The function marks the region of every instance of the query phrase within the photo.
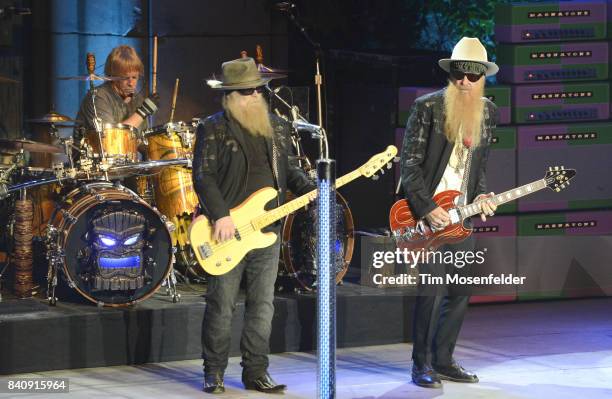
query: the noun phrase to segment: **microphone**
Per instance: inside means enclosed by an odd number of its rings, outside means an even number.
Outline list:
[[[321,126],[312,124],[297,120],[294,120],[292,123],[294,129],[298,130],[299,131],[306,131],[312,133],[320,133],[322,129]]]

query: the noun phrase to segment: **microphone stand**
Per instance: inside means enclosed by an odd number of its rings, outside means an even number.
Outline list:
[[[269,94],[273,96],[289,109],[291,113],[293,121],[300,121],[309,124],[308,120],[300,114],[298,106],[288,104],[278,93],[277,90],[271,89],[267,84],[265,87]],[[329,149],[327,137],[325,130],[321,125],[316,132],[311,132],[311,138],[319,140],[320,153],[319,157],[325,159],[329,158]],[[297,130],[294,126],[294,130],[298,131]]]
[[[315,72],[314,81],[316,86],[317,100],[317,108],[318,124],[321,128],[321,136],[319,140],[319,145],[320,159],[329,158],[328,147],[326,133],[323,127],[323,114],[321,89],[323,82],[323,77],[320,71],[320,60],[322,57],[322,51],[321,44],[313,40],[307,32],[304,26],[299,21],[292,11],[295,5],[290,3],[288,8],[281,8],[280,10],[286,13],[290,20],[300,32],[309,44],[314,48],[315,56],[316,74]]]

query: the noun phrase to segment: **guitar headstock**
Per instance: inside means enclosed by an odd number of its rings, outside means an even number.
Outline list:
[[[576,169],[566,169],[562,166],[556,166],[554,167],[550,167],[546,174],[544,178],[546,182],[546,186],[554,191],[558,192],[570,185],[569,184],[569,180],[573,178],[576,174]]]
[[[359,168],[359,172],[366,177],[371,177],[378,171],[382,169],[386,165],[394,159],[398,151],[396,147],[391,145],[386,148],[386,150],[371,157],[368,162],[363,165]]]

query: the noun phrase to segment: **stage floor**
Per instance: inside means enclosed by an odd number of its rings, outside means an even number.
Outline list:
[[[612,398],[612,298],[590,299],[472,306],[468,313],[456,352],[456,357],[466,368],[476,371],[481,381],[478,385],[445,382],[442,390],[419,388],[410,383],[410,344],[398,344],[338,349],[337,376],[337,398],[431,398],[438,397],[495,399],[500,398]],[[78,398],[201,398],[204,394],[200,391],[202,382],[201,363],[198,359],[133,366],[122,366],[54,371],[15,375],[11,377],[64,377],[70,379],[70,395],[52,395],[58,399],[63,397]],[[287,398],[316,398],[316,357],[314,353],[288,352],[271,356],[271,373],[277,381],[288,384]],[[251,398],[272,397],[243,390],[240,380],[240,358],[233,357],[226,374],[227,398]],[[18,394],[19,398],[39,398],[40,395]]]

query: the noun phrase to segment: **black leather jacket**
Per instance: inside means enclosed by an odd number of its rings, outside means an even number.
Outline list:
[[[227,117],[226,112],[219,112],[201,121],[197,127],[194,154],[192,176],[195,190],[204,213],[213,221],[229,215],[229,210],[238,205],[246,189],[249,164],[247,155],[245,151],[244,132],[238,123]],[[274,154],[270,161],[278,196],[278,205],[284,203],[288,187],[297,196],[317,188],[301,169],[289,163],[289,156],[294,154],[290,137],[290,125],[283,119],[271,114],[271,119],[274,132],[272,139],[265,138],[269,154]]]
[[[407,124],[401,152],[401,177],[402,187],[411,209],[417,219],[421,219],[437,206],[432,197],[442,177],[449,160],[454,144],[447,140],[443,130],[445,121],[444,108],[444,93],[446,88],[415,99]],[[490,100],[483,98],[485,102],[484,113],[481,131],[481,144],[473,152],[467,191],[467,200],[469,204],[479,194],[487,193],[486,182],[486,164],[493,131],[496,126],[497,118],[497,107]]]

